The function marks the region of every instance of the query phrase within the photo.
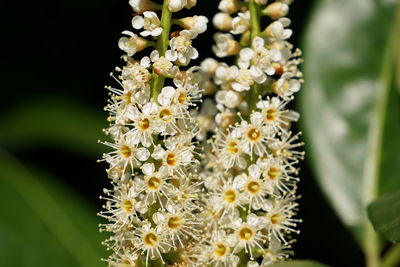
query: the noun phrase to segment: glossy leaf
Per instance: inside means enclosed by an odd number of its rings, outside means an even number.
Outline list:
[[[375,201],[369,206],[368,211],[369,216],[371,220],[376,231],[387,240],[391,242],[400,242],[400,191],[395,193],[384,196]]]
[[[327,265],[317,262],[309,260],[295,260],[293,261],[286,261],[284,262],[271,265],[271,267],[327,267]]]
[[[98,219],[94,208],[90,208],[77,196],[67,191],[67,188],[57,184],[55,178],[40,172],[30,172],[17,161],[8,155],[0,153],[0,207],[1,211],[0,222],[0,266],[40,267],[69,267],[73,266],[88,267],[105,266],[99,261],[104,251],[100,243],[104,237],[97,230]]]
[[[393,65],[391,61],[393,56],[390,46],[393,35],[393,25],[396,1],[372,0],[324,0],[319,1],[308,27],[304,42],[304,69],[305,81],[300,100],[309,158],[312,162],[318,181],[340,218],[353,232],[360,242],[364,239],[367,219],[366,212],[367,205],[382,192],[392,192],[400,189],[400,180],[398,176],[400,169],[400,156],[393,156],[400,151],[400,134],[399,103],[393,85]],[[387,98],[390,93],[393,97]]]
[[[2,123],[0,127],[0,146],[14,148],[23,148],[42,145],[50,146],[75,152],[80,154],[99,157],[104,150],[104,146],[97,143],[97,139],[104,139],[104,135],[101,130],[106,126],[105,117],[107,113],[97,112],[84,105],[78,103],[72,99],[60,98],[44,98],[25,101],[18,106],[0,116]]]

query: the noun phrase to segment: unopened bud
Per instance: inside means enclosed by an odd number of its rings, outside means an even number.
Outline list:
[[[214,16],[213,20],[213,24],[216,29],[223,31],[230,31],[232,27],[232,17],[225,13],[218,13]]]
[[[289,10],[289,6],[287,4],[280,2],[275,2],[268,5],[263,11],[262,9],[262,14],[266,15],[275,20],[276,19],[278,19],[287,15]]]

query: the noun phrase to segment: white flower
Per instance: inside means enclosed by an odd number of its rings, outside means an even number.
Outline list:
[[[168,177],[168,172],[166,168],[162,166],[156,173],[154,163],[145,163],[141,168],[145,177],[136,177],[134,181],[135,181],[136,190],[140,193],[144,192],[146,193],[143,197],[144,202],[150,205],[157,202],[161,205],[163,209],[163,202],[165,202],[163,198],[168,197],[168,193],[171,189],[172,185],[167,183]]]
[[[246,222],[242,222],[242,219],[236,217],[231,223],[231,228],[235,229],[235,234],[236,244],[232,252],[235,253],[241,249],[244,249],[246,253],[250,253],[250,259],[253,260],[253,249],[256,248],[262,249],[262,244],[266,242],[266,237],[260,230],[260,219],[255,214],[251,213],[247,216]]]
[[[246,197],[246,203],[248,203],[250,208],[257,210],[262,209],[266,209],[268,205],[268,200],[267,202],[266,196],[273,194],[273,188],[270,183],[266,180],[260,178],[262,172],[259,166],[254,164],[250,166],[249,165],[248,170],[249,174],[243,173],[239,175],[234,178],[233,186],[234,186],[243,190]]]
[[[299,115],[297,112],[289,110],[284,110],[285,107],[291,99],[286,100],[282,100],[277,97],[268,98],[265,100],[261,100],[256,104],[257,108],[261,109],[261,111],[264,116],[264,123],[269,127],[273,128],[273,130],[277,132],[279,131],[286,132],[286,128],[290,122],[297,121],[299,117]]]
[[[260,37],[255,37],[252,43],[253,48],[243,48],[240,52],[240,56],[238,64],[241,68],[248,68],[251,62],[256,68],[261,70],[267,74],[272,75],[276,72],[272,65],[272,61],[278,61],[282,58],[279,50],[273,49],[267,50],[265,47],[265,41]]]
[[[293,74],[289,72],[285,72],[277,81],[273,83],[272,87],[274,92],[281,97],[285,99],[286,99],[292,95],[300,90],[300,84],[301,86],[300,80],[296,79],[293,79]]]
[[[235,82],[232,83],[232,88],[237,91],[239,92],[248,91],[250,88],[254,83],[254,75],[257,75],[258,78],[259,74],[254,72],[255,69],[252,69],[252,71],[248,69],[240,69],[238,70],[238,74],[235,78]]]
[[[232,29],[230,32],[234,34],[241,34],[248,30],[250,23],[249,24],[250,16],[250,12],[248,11],[244,13],[239,12],[237,17],[233,18],[232,22]]]
[[[120,49],[127,53],[128,56],[132,56],[137,52],[142,50],[147,47],[147,41],[144,39],[139,37],[135,34],[129,31],[125,31],[121,33],[130,36],[128,37],[121,37],[118,42],[118,45]]]
[[[230,169],[234,166],[237,166],[241,168],[245,168],[247,164],[242,150],[240,147],[240,138],[241,136],[239,131],[232,131],[226,135],[219,131],[213,144],[215,151],[218,156],[220,162],[226,169]]]
[[[213,52],[219,57],[224,57],[233,55],[237,54],[240,50],[240,43],[234,40],[232,35],[228,33],[225,34],[221,33],[217,33],[214,35],[214,39],[216,43],[212,48]]]
[[[232,29],[232,17],[226,13],[224,13],[220,12],[220,13],[215,14],[213,18],[213,24],[216,29],[223,31],[228,31]]]
[[[292,34],[292,30],[290,29],[285,29],[286,26],[287,28],[290,24],[290,19],[283,17],[285,18],[281,18],[278,20],[273,22],[266,28],[265,32],[266,36],[275,41],[283,41],[289,38]]]
[[[160,57],[159,53],[157,50],[153,50],[150,55],[150,58],[153,63],[153,69],[156,74],[161,75],[168,77],[173,77],[178,73],[179,69],[177,66],[176,66],[170,61],[165,57],[163,56]]]
[[[107,201],[105,206],[106,210],[101,212],[100,211],[100,215],[111,222],[105,226],[114,230],[120,230],[124,227],[128,226],[134,222],[136,223],[140,222],[137,212],[143,213],[147,211],[146,206],[140,201],[136,200],[138,193],[135,189],[131,184],[123,184],[119,186],[114,186],[114,190],[105,190],[106,194],[106,197],[100,197],[100,199],[106,199]]]
[[[131,143],[136,145],[140,143],[145,147],[148,147],[153,144],[154,146],[153,134],[156,128],[156,122],[155,117],[158,111],[158,106],[153,102],[149,102],[142,107],[140,112],[136,107],[132,107],[132,108],[127,116],[131,121],[133,121],[132,125],[134,126],[126,135],[129,139]]]
[[[169,175],[175,175],[178,177],[185,177],[184,167],[190,163],[194,162],[192,153],[190,148],[185,146],[181,144],[176,143],[177,139],[175,142],[165,142],[166,150],[160,146],[155,147],[152,157],[157,160],[162,160],[162,165],[167,167]]]
[[[227,107],[230,108],[234,108],[239,106],[242,100],[242,96],[238,93],[234,91],[230,90],[224,90],[222,91],[218,91],[216,94],[215,98],[217,102],[223,104]]]
[[[232,253],[232,249],[235,244],[234,235],[227,235],[224,230],[219,230],[210,234],[211,238],[208,245],[206,245],[203,253],[206,254],[206,258],[212,258],[204,264],[214,263],[216,267],[217,266],[237,266],[240,260],[238,256]]]
[[[195,16],[191,17],[187,17],[182,19],[180,19],[180,25],[184,28],[188,30],[191,30],[198,34],[204,33],[205,32],[207,28],[208,18],[204,16]]]
[[[194,31],[183,30],[179,32],[179,36],[171,39],[170,44],[171,50],[166,51],[166,58],[171,61],[176,61],[182,65],[186,65],[190,63],[190,59],[196,59],[199,55],[197,50],[192,46],[192,40],[198,36]]]
[[[273,133],[270,128],[263,126],[264,117],[261,113],[257,112],[253,112],[250,117],[250,123],[244,120],[242,120],[240,127],[236,130],[241,131],[242,137],[243,135],[240,145],[244,152],[248,154],[252,157],[254,153],[259,156],[263,155],[267,153],[266,144],[271,138],[271,134]]]
[[[144,28],[144,30],[140,34],[145,37],[150,35],[153,36],[158,36],[162,33],[162,28],[160,26],[160,21],[156,13],[151,11],[147,11],[143,13],[143,17],[141,16],[134,16],[132,20],[132,24],[133,28],[138,29]]]
[[[149,71],[147,69],[149,66],[147,60],[142,60],[140,63],[130,64],[124,67],[121,72],[122,82],[123,85],[130,90],[134,90],[138,89],[142,90],[146,88],[149,88],[151,81],[151,75]]]
[[[281,199],[276,198],[269,201],[268,207],[262,221],[269,233],[273,235],[277,239],[287,243],[287,242],[284,236],[285,233],[289,232],[300,233],[295,228],[298,222],[301,222],[301,220],[293,218],[296,214],[298,203],[294,202],[299,197],[295,197],[294,192],[284,195]]]
[[[168,5],[169,10],[172,12],[177,12],[184,8],[187,4],[187,0],[169,0]]]
[[[145,255],[146,261],[146,265],[148,265],[149,258],[153,260],[160,258],[164,265],[165,263],[160,253],[166,253],[173,247],[166,239],[165,233],[161,227],[157,227],[153,228],[149,222],[145,222],[141,227],[137,227],[135,232],[135,236],[131,239],[135,249],[134,253],[139,252]]]

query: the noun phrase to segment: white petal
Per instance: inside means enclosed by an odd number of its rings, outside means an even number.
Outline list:
[[[155,159],[162,159],[165,153],[165,151],[160,145],[155,148],[153,154],[152,152],[152,157]]]
[[[155,29],[151,32],[152,37],[153,36],[158,36],[162,33],[163,29],[161,27],[159,27]]]
[[[134,16],[132,20],[132,24],[133,28],[137,29],[141,29],[144,25],[144,21],[143,17],[139,16]]]
[[[150,58],[146,56],[147,57],[144,57],[141,59],[140,64],[142,67],[146,68],[150,67],[150,62],[151,64]]]
[[[145,163],[141,168],[143,173],[148,176],[152,176],[154,173],[155,168],[153,163]]]
[[[137,149],[135,154],[136,158],[140,161],[145,161],[149,158],[150,154],[150,152],[145,148],[141,148]]]

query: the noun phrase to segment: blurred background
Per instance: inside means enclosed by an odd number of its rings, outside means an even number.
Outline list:
[[[101,204],[98,198],[104,187],[108,187],[104,164],[95,162],[106,148],[96,143],[98,139],[104,139],[102,128],[106,127],[106,112],[102,111],[106,103],[107,95],[104,85],[113,83],[108,74],[116,66],[121,64],[121,52],[116,45],[121,31],[130,29],[132,12],[127,0],[12,1],[2,0],[0,22],[2,37],[1,68],[0,145],[0,267],[55,266],[103,266],[93,264],[93,260],[107,255],[100,243],[107,235],[98,233],[97,225],[100,221],[96,214]],[[299,191],[302,196],[299,217],[304,220],[299,226],[301,233],[295,246],[295,258],[314,259],[332,266],[365,266],[362,253],[352,236],[338,218],[319,188],[310,166],[309,157],[302,164],[301,179]],[[319,0],[298,0],[292,4],[289,15],[294,33],[291,41],[295,47],[302,47],[307,26]],[[200,58],[213,56],[211,52],[211,38],[215,30],[210,23],[209,31],[196,39],[194,46],[200,51]],[[213,14],[217,12],[218,1],[198,0],[198,6],[191,10],[190,14],[205,15],[211,20]],[[301,123],[296,130],[302,130]],[[307,82],[302,89],[307,90]]]

